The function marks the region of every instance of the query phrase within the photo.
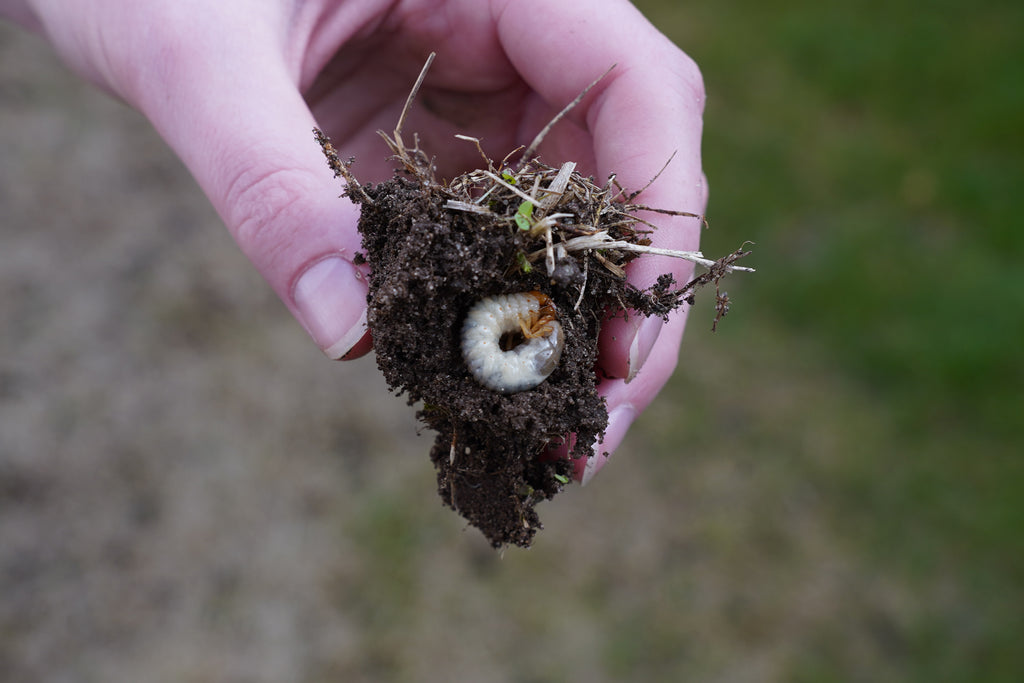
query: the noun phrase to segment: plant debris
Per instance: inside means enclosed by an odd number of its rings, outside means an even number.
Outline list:
[[[586,91],[549,124],[525,151],[521,147],[497,164],[485,154],[477,138],[456,136],[464,143],[478,147],[482,167],[443,183],[435,178],[433,162],[419,147],[417,138],[410,149],[400,136],[404,118],[430,64],[428,59],[392,136],[380,133],[400,165],[392,179],[362,186],[321,130],[313,131],[333,171],[346,181],[345,195],[362,206],[359,227],[366,259],[371,267],[367,317],[378,365],[392,391],[422,405],[416,416],[437,434],[431,453],[442,501],[462,515],[496,547],[512,544],[528,548],[541,524],[534,505],[559,493],[570,480],[572,461],[547,455],[569,438],[569,458],[587,458],[607,427],[607,411],[596,389],[597,345],[602,321],[608,314],[662,316],[693,300],[695,291],[734,270],[751,270],[733,264],[748,253],[741,249],[719,260],[705,259],[700,253],[665,250],[652,246],[649,234],[656,228],[636,215],[640,210],[705,219],[701,215],[642,206],[634,201],[643,190],[627,193],[612,176],[602,187],[578,173],[573,162],[551,167],[532,155],[544,134]],[[564,351],[549,378],[530,390],[504,394],[485,388],[471,376],[460,349],[461,328],[469,310],[483,297],[535,291],[552,301],[564,333]],[[664,274],[651,289],[640,290],[625,280],[624,265],[648,253],[689,259],[707,270],[682,286]],[[718,292],[715,325],[728,309],[728,297]]]

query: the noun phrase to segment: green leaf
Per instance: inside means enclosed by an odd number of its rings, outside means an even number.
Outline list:
[[[516,223],[520,230],[529,230],[532,226],[532,221],[531,219],[534,206],[530,201],[525,201],[519,206],[514,218]]]
[[[529,273],[532,271],[532,267],[524,253],[520,251],[521,252],[517,252],[517,259],[519,266],[523,273]]]

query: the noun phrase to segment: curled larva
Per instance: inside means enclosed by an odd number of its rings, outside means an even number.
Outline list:
[[[463,356],[473,377],[486,388],[502,393],[512,393],[531,389],[545,380],[557,366],[564,344],[564,336],[561,324],[557,320],[557,313],[549,297],[537,291],[485,297],[472,307],[462,327],[461,342]]]

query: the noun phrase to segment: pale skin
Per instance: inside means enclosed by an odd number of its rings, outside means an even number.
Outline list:
[[[708,195],[699,160],[704,92],[698,67],[625,0],[414,0],[410,1],[192,0],[0,0],[1,15],[43,35],[76,73],[142,112],[189,168],[240,247],[327,356],[350,359],[366,354],[373,343],[365,329],[365,267],[351,265],[359,246],[357,206],[338,198],[339,188],[310,132],[315,125],[323,129],[362,181],[382,181],[393,171],[377,129],[391,131],[428,52],[438,53],[403,130],[420,136],[420,146],[438,159],[440,176],[450,177],[479,165],[476,147],[452,138],[457,133],[478,137],[489,154],[498,158],[534,137],[552,117],[613,63],[617,65],[543,141],[538,154],[552,166],[575,160],[581,172],[603,180],[613,172],[626,189],[645,187],[675,150],[673,161],[638,200],[649,206],[703,213]],[[621,442],[629,426],[663,386],[676,366],[686,313],[680,310],[668,320],[614,319],[605,323],[600,344],[600,392],[606,398],[611,421],[604,441],[588,461],[577,460],[576,478],[588,482]],[[653,236],[655,246],[696,251],[701,227],[698,219],[657,214],[648,217],[662,228]],[[673,272],[681,283],[689,279],[691,264],[653,255],[629,264],[629,279],[639,287],[651,285],[660,273]]]

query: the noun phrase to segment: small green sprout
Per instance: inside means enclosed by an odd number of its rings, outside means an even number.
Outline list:
[[[536,490],[531,486],[523,482],[517,489],[517,493],[523,498],[528,498],[533,496]]]
[[[526,256],[525,252],[519,251],[521,252],[517,252],[517,261],[519,266],[523,273],[529,274],[532,270],[532,266]]]
[[[563,485],[569,484],[570,480],[568,476],[556,473],[552,475],[556,480]]]
[[[532,227],[532,221],[531,219],[534,206],[530,201],[525,201],[520,204],[514,218],[516,223],[520,230],[527,231]]]

